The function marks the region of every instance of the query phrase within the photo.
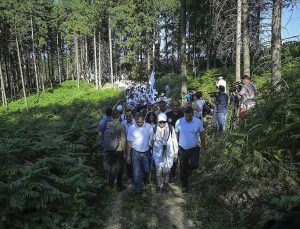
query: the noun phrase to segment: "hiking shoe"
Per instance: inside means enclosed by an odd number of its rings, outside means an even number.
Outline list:
[[[126,189],[128,187],[123,185],[122,186],[118,186],[117,189],[118,192],[120,192]]]
[[[159,196],[161,196],[163,192],[162,188],[158,187],[156,191],[156,195]]]

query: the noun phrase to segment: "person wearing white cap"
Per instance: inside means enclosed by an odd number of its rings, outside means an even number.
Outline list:
[[[162,195],[163,192],[169,192],[169,182],[170,170],[174,162],[177,158],[178,154],[178,145],[175,131],[173,126],[167,123],[167,117],[164,113],[158,114],[158,122],[156,127],[154,127],[153,140],[154,140],[153,149],[153,157],[156,168],[157,180],[157,195]]]
[[[126,120],[125,114],[123,112],[123,106],[122,105],[118,105],[116,108],[116,110],[120,112],[120,122],[124,122],[122,121]]]
[[[216,83],[217,88],[220,88],[218,87],[222,85],[223,87],[224,85],[225,91],[226,93],[226,82],[221,75],[219,78],[218,76],[218,81]]]

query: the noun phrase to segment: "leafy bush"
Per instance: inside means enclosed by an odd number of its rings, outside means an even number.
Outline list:
[[[9,104],[9,112],[1,111],[0,116],[0,203],[1,207],[0,216],[0,224],[12,228],[39,228],[43,227],[56,228],[84,228],[102,224],[101,213],[101,204],[106,197],[106,188],[99,172],[100,165],[97,140],[97,123],[105,108],[119,96],[120,91],[109,89],[95,91],[91,85],[82,83],[83,91],[76,91],[76,82],[68,81],[59,86],[52,92],[41,93],[27,98],[31,109],[26,113],[22,100]]]
[[[181,81],[179,75],[178,75],[175,73],[169,73],[156,80],[156,90],[160,93],[164,91],[166,85],[169,85],[171,91],[169,97],[178,100],[181,96]]]
[[[283,67],[283,78],[278,88],[274,88],[269,84],[261,88],[261,95],[255,108],[252,112],[245,128],[228,132],[223,135],[213,134],[208,137],[208,149],[201,159],[199,170],[193,174],[191,181],[192,191],[188,196],[187,207],[189,214],[193,217],[200,227],[204,228],[213,226],[223,228],[261,227],[264,222],[271,219],[274,214],[279,215],[277,210],[282,208],[286,210],[299,201],[300,197],[299,163],[300,159],[299,151],[300,145],[300,93],[300,57]],[[208,132],[212,133],[212,127],[208,125]],[[265,72],[263,79],[269,74]]]

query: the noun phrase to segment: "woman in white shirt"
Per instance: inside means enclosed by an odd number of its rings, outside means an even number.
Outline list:
[[[156,168],[157,180],[157,195],[162,195],[163,191],[169,192],[169,184],[168,186],[169,180],[170,170],[178,156],[178,144],[174,128],[171,125],[167,124],[167,117],[164,113],[158,114],[158,124],[154,129],[153,138],[154,142],[153,147],[153,157]]]

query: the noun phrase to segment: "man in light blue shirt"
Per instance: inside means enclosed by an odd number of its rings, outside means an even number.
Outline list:
[[[198,167],[200,150],[200,144],[203,152],[205,145],[205,130],[202,122],[200,119],[193,117],[193,111],[192,107],[186,107],[184,111],[184,117],[179,119],[175,125],[175,131],[177,134],[179,145],[180,170],[180,175],[182,188],[185,193],[188,188],[188,170],[192,170]],[[199,140],[199,133],[200,135],[200,143]]]

